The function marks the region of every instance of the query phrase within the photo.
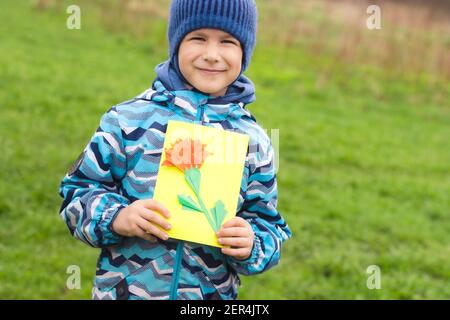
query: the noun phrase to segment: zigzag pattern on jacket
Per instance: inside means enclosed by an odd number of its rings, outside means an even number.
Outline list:
[[[243,262],[224,255],[217,248],[186,242],[183,248],[176,299],[236,299],[239,282],[238,274],[250,275],[260,273],[277,264],[280,258],[281,244],[292,234],[277,210],[277,186],[275,169],[273,163],[273,149],[269,138],[242,103],[230,104],[208,104],[208,96],[194,91],[167,91],[159,81],[155,86],[134,99],[112,107],[101,119],[100,125],[75,165],[65,176],[60,187],[60,194],[64,199],[60,213],[73,236],[93,247],[101,248],[94,282],[93,299],[168,299],[173,282],[175,253],[178,241],[171,239],[153,244],[141,239],[121,237],[110,229],[117,212],[135,200],[152,198],[168,120],[194,122],[207,126],[248,134],[250,139],[238,204],[237,215],[250,222],[255,233],[255,244],[250,258]]]

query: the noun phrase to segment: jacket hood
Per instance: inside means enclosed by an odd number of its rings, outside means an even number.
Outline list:
[[[195,89],[191,90],[186,89],[182,90],[168,90],[161,81],[155,80],[151,88],[147,90],[138,96],[137,99],[141,99],[151,101],[158,103],[166,103],[169,105],[179,108],[183,111],[191,115],[191,117],[196,117],[198,106],[204,106],[204,121],[222,121],[229,117],[238,119],[244,116],[253,118],[250,112],[245,108],[245,103],[241,102],[232,102],[224,103],[218,99],[211,99],[211,97]]]

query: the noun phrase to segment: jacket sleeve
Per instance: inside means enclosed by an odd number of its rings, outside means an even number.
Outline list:
[[[254,234],[254,244],[251,255],[247,260],[239,260],[229,256],[227,258],[232,267],[240,274],[247,275],[258,274],[274,266],[279,262],[282,242],[291,237],[291,232],[284,220],[277,210],[277,184],[276,175],[273,158],[273,149],[269,141],[265,147],[258,145],[259,150],[252,155],[250,149],[250,162],[253,158],[254,163],[245,168],[249,173],[246,192],[244,192],[244,202],[237,216],[241,217],[247,220],[253,228]]]
[[[126,172],[126,159],[121,130],[118,120],[116,108],[112,107],[102,118],[98,129],[72,168],[65,176],[60,186],[59,193],[64,200],[60,210],[60,214],[74,237],[94,247],[100,247],[118,244],[122,237],[112,231],[111,226],[119,211],[129,204],[129,200],[120,194],[119,185]]]

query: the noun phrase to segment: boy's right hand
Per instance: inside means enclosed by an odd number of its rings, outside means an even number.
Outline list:
[[[170,218],[170,212],[161,203],[152,199],[147,200],[138,200],[134,202],[127,207],[119,211],[118,215],[114,221],[112,227],[113,231],[123,236],[130,237],[136,236],[152,242],[156,242],[155,236],[163,240],[167,240],[169,238],[167,234],[159,228],[167,230],[171,228],[170,224],[162,216],[166,218]]]

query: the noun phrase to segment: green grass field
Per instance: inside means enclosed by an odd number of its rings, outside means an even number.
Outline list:
[[[265,129],[279,129],[279,209],[293,230],[293,238],[284,245],[280,265],[265,274],[242,278],[241,299],[450,299],[450,85],[447,78],[428,72],[413,73],[406,70],[392,70],[376,64],[350,64],[341,62],[329,52],[313,52],[306,41],[290,46],[282,46],[263,36],[266,26],[259,26],[262,37],[247,75],[255,81],[258,101],[249,107]],[[146,89],[154,78],[153,66],[166,58],[165,19],[150,17],[147,24],[141,16],[132,27],[122,29],[108,21],[94,2],[78,1],[82,9],[82,30],[67,30],[65,6],[38,11],[30,1],[0,1],[0,8],[0,246],[0,299],[89,299],[98,251],[72,238],[58,213],[62,200],[57,193],[61,179],[96,130],[101,115],[113,105],[133,97]],[[82,277],[81,290],[66,289],[66,270],[69,265],[79,265]],[[377,264],[381,270],[381,290],[368,290],[366,268]],[[442,35],[442,47],[450,48],[450,38]],[[136,25],[146,29],[141,33],[134,32]]]

